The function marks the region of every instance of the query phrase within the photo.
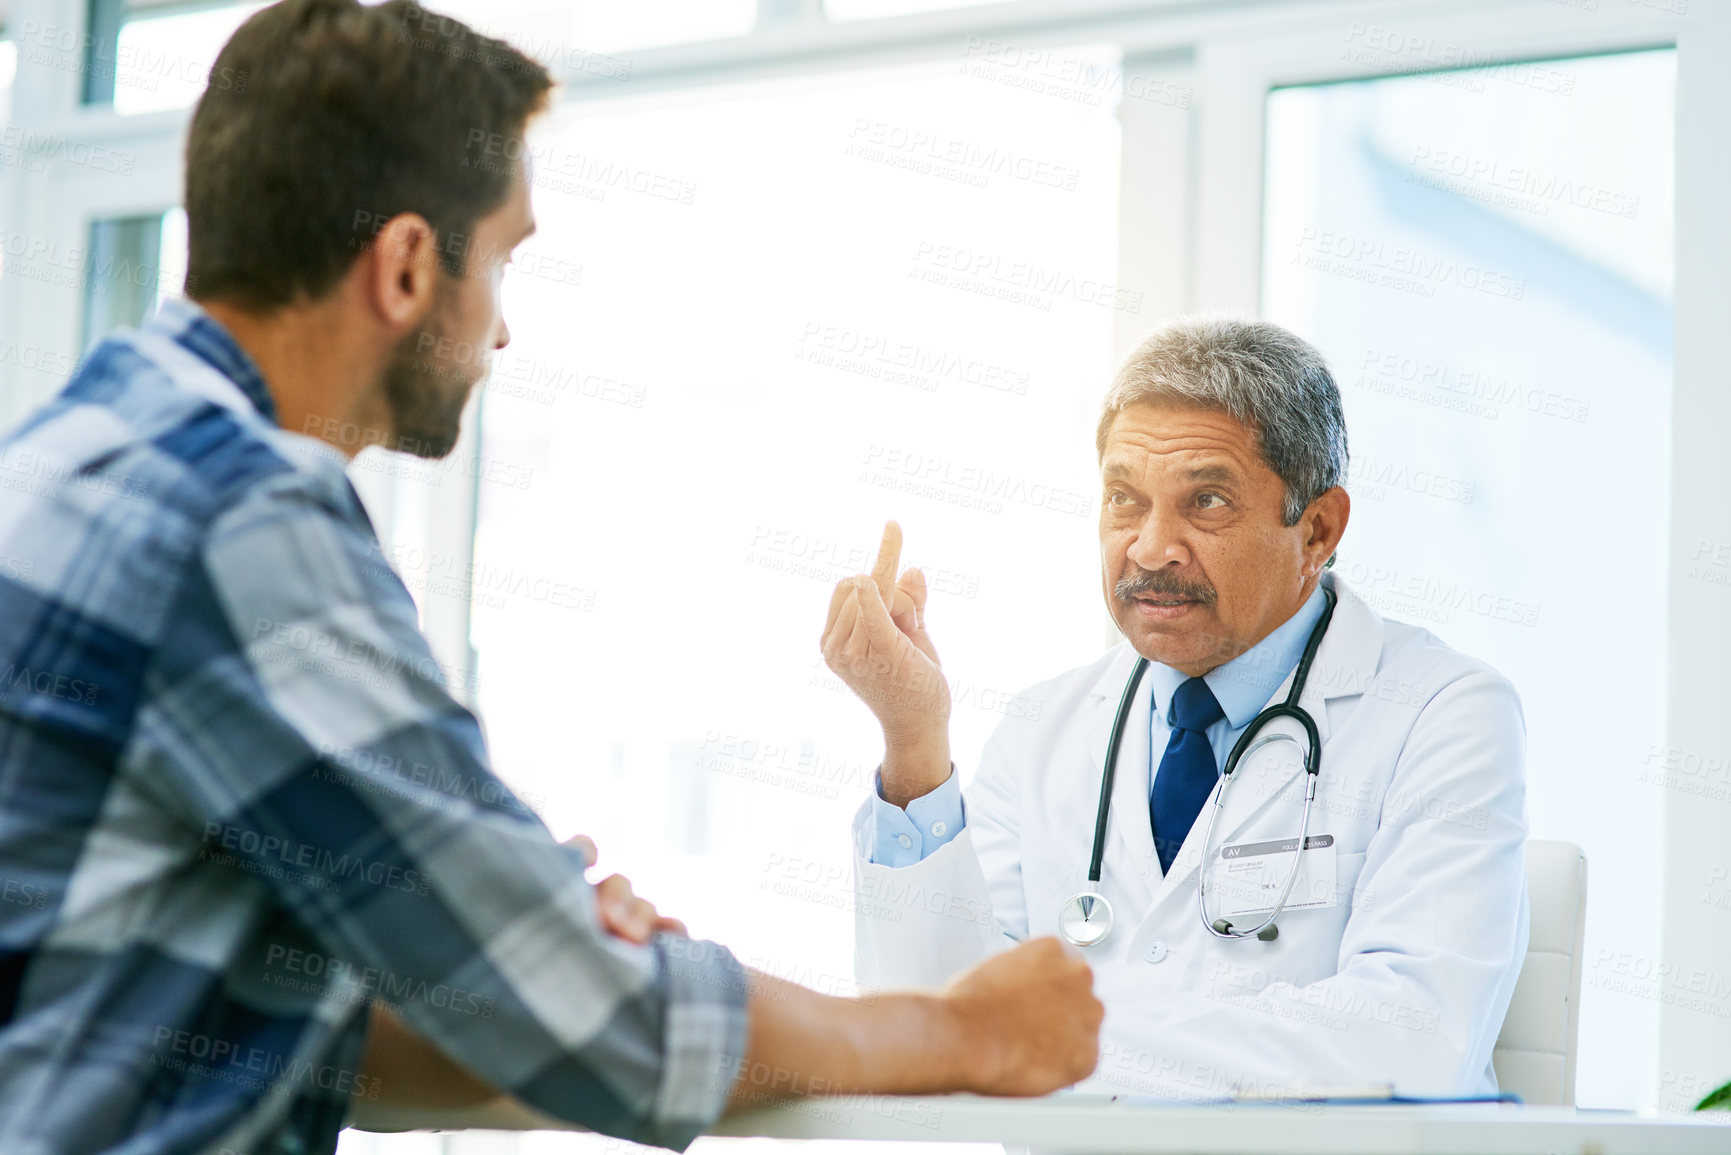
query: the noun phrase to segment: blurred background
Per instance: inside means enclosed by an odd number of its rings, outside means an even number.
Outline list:
[[[1511,676],[1526,704],[1532,835],[1580,842],[1592,864],[1577,1096],[1583,1106],[1680,1108],[1731,1047],[1730,750],[1727,722],[1731,488],[1725,484],[1720,213],[1727,34],[1700,0],[1189,0],[455,0],[430,6],[513,42],[554,67],[563,88],[533,137],[536,234],[506,282],[512,345],[498,356],[451,459],[424,463],[369,449],[351,470],[438,650],[485,723],[499,771],[560,835],[591,834],[608,869],[753,965],[831,992],[852,989],[849,818],[867,794],[880,747],[872,718],[823,667],[816,644],[834,582],[871,564],[884,518],[898,518],[934,589],[927,617],[953,686],[955,757],[964,782],[995,723],[1031,706],[1022,691],[1117,641],[1099,594],[1093,423],[1115,362],[1164,319],[1197,308],[1256,313],[1290,327],[1328,354],[1348,407],[1354,512],[1339,569],[1384,615],[1421,624]],[[179,145],[222,41],[257,5],[120,0],[12,0],[0,41],[0,420],[12,424],[59,387],[89,345],[178,291],[185,264]],[[569,1150],[593,1141],[553,1136],[350,1136],[344,1155]]]

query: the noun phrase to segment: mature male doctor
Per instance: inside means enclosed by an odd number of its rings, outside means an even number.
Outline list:
[[[1529,938],[1524,863],[1524,726],[1516,691],[1497,672],[1419,628],[1382,618],[1327,568],[1349,522],[1346,433],[1340,395],[1320,353],[1288,331],[1256,320],[1209,318],[1177,321],[1132,354],[1108,392],[1097,434],[1103,493],[1099,527],[1105,600],[1126,641],[1092,663],[1028,690],[1040,707],[997,727],[964,795],[948,752],[949,693],[924,621],[925,580],[913,569],[894,582],[901,530],[890,524],[876,571],[838,584],[822,641],[826,661],[878,715],[886,742],[877,789],[856,818],[857,966],[861,983],[882,987],[935,984],[1013,941],[1079,929],[1106,1008],[1101,1063],[1085,1087],[1194,1097],[1389,1083],[1398,1094],[1459,1095],[1495,1090],[1490,1058]],[[1294,704],[1314,722],[1320,756],[1302,855],[1293,849],[1304,820],[1306,734],[1298,711],[1265,721],[1221,794],[1227,756],[1260,710],[1285,701],[1311,638],[1320,641]],[[1199,870],[1216,798],[1205,916],[1198,909]],[[1109,790],[1101,784],[1118,715],[1125,720]],[[1271,930],[1246,935],[1267,920],[1292,871],[1295,883]],[[1004,628],[1025,633],[1042,628],[1036,604]],[[1103,856],[1096,882],[1089,877],[1098,830]],[[1150,661],[1133,691],[1126,692],[1139,655]],[[1078,895],[1096,922],[1077,919]]]

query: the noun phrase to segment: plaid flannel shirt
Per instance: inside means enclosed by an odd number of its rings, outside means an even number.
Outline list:
[[[100,343],[57,398],[0,442],[0,1151],[7,1153],[332,1152],[351,1096],[389,1092],[358,1068],[368,1009],[376,997],[468,1068],[545,1112],[638,1141],[682,1148],[720,1113],[745,1042],[745,975],[725,949],[664,936],[641,948],[604,933],[578,852],[563,847],[491,772],[477,720],[454,699],[333,449],[276,427],[273,403],[255,366],[222,327],[189,302],[170,302],[150,324]]]

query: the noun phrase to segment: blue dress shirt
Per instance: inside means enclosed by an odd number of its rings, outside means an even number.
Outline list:
[[[1325,610],[1326,598],[1319,584],[1297,613],[1249,650],[1205,675],[1203,679],[1221,706],[1225,716],[1206,731],[1221,770],[1235,742],[1296,667],[1310,635]],[[1159,663],[1150,663],[1147,675],[1151,683],[1150,752],[1148,784],[1150,793],[1160,753],[1164,751],[1171,731],[1165,715],[1177,690],[1190,675]]]
[[[1203,676],[1225,713],[1206,733],[1220,769],[1239,736],[1295,669],[1311,633],[1325,610],[1325,596],[1319,585],[1297,613],[1246,652]],[[870,849],[871,863],[899,868],[917,863],[951,841],[965,825],[965,811],[960,787],[953,769],[948,779],[934,791],[911,801],[905,811],[884,800],[880,781],[874,793],[871,824],[862,840]],[[1165,714],[1177,689],[1190,675],[1153,661],[1146,672],[1152,688],[1147,793],[1151,793],[1157,754],[1165,749],[1170,731]]]

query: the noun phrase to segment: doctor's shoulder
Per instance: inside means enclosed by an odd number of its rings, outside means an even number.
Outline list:
[[[1387,703],[1423,710],[1450,688],[1468,683],[1508,706],[1519,717],[1521,706],[1518,692],[1511,681],[1488,662],[1451,646],[1425,628],[1384,618],[1381,650],[1374,673],[1364,686],[1366,695]]]
[[[1517,811],[1524,793],[1526,738],[1520,695],[1511,681],[1487,662],[1452,647],[1426,629],[1385,619],[1382,650],[1374,675],[1367,682],[1360,708],[1374,701],[1378,704],[1366,720],[1401,752],[1391,770],[1396,784],[1413,775],[1426,779],[1467,775],[1502,798]],[[1479,816],[1479,829],[1486,829],[1488,812]],[[1433,785],[1421,788],[1428,794],[1438,793]]]
[[[1425,629],[1385,620],[1383,654],[1366,693],[1387,694],[1389,702],[1405,699],[1404,706],[1381,707],[1365,719],[1397,752],[1389,768],[1379,824],[1434,821],[1455,835],[1504,842],[1525,838],[1526,736],[1520,696],[1512,682],[1487,662],[1451,647]]]

